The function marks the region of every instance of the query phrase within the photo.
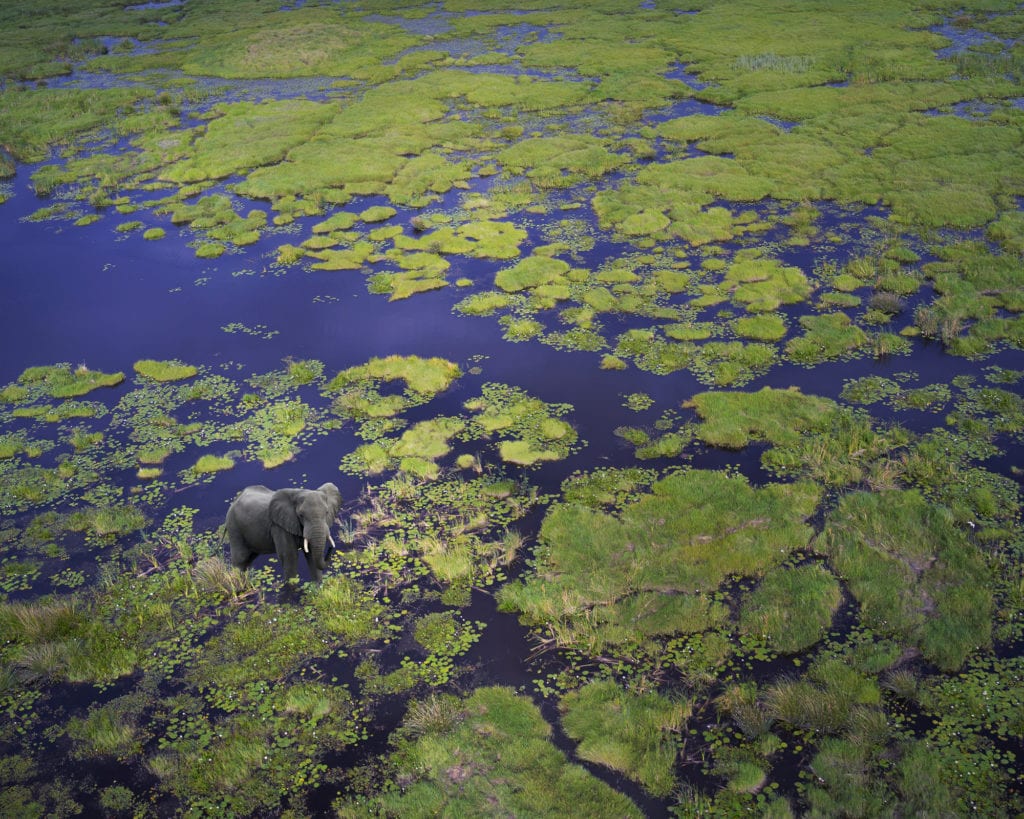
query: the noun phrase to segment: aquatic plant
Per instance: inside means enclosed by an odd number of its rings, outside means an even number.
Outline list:
[[[137,374],[162,382],[183,380],[195,376],[198,372],[198,368],[178,361],[139,360],[132,366]]]

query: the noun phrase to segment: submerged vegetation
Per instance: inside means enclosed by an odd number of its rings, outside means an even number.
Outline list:
[[[773,4],[758,0],[503,3],[491,0],[272,3],[5,3],[0,12],[0,178],[0,203],[53,241],[90,241],[173,258],[186,275],[153,291],[169,301],[209,285],[245,314],[216,316],[216,346],[202,347],[202,311],[174,338],[138,338],[113,325],[100,367],[35,360],[28,337],[0,394],[0,804],[2,815],[713,815],[1015,815],[1024,812],[1021,770],[1024,574],[1019,455],[1024,436],[1023,374],[1004,365],[1024,344],[1021,9],[1015,0]],[[345,490],[323,585],[281,584],[276,558],[241,573],[227,564],[219,525],[227,502],[248,482],[315,484],[334,478]],[[274,312],[296,292],[321,311],[297,337]],[[157,317],[160,304],[125,304],[122,309]]]

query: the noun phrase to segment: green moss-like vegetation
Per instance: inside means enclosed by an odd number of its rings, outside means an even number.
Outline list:
[[[195,366],[175,361],[138,360],[133,366],[136,373],[159,382],[176,381],[194,377],[199,372]]]

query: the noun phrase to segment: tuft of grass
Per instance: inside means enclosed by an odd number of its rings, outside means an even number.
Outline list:
[[[165,382],[183,380],[194,377],[198,372],[198,368],[192,365],[185,364],[179,361],[158,361],[149,359],[136,361],[133,366],[134,371],[144,377],[160,382]]]
[[[874,493],[855,493],[844,496],[829,517],[818,541],[860,604],[864,622],[871,627],[920,648],[925,657],[945,670],[956,671],[973,651],[990,644],[993,603],[990,576],[982,555],[956,524],[950,512],[925,500],[916,490],[897,490]]]
[[[744,601],[739,618],[740,629],[742,633],[762,638],[774,649],[784,653],[795,653],[805,650],[819,641],[831,626],[832,618],[842,599],[839,583],[834,576],[818,563],[790,568],[780,568],[768,573],[754,592]]]
[[[656,693],[635,694],[621,689],[614,681],[597,681],[565,696],[560,705],[563,712],[562,722],[567,734],[579,742],[576,753],[583,759],[612,768],[641,783],[654,796],[666,796],[675,787],[676,735],[680,732],[691,711],[690,703],[673,701]]]
[[[232,458],[225,456],[219,456],[207,454],[200,457],[196,463],[192,467],[193,471],[198,474],[209,474],[232,469],[236,463]]]
[[[584,815],[592,817],[640,817],[640,812],[630,800],[577,765],[570,764],[549,740],[551,729],[533,703],[506,688],[483,687],[463,700],[451,702],[439,698],[426,706],[412,706],[412,733],[395,773],[403,788],[373,794],[370,809],[386,815],[423,815],[446,813],[453,815]],[[352,811],[367,809],[365,803],[351,805]]]

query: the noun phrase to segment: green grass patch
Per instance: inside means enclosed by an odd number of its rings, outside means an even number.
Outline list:
[[[786,322],[782,316],[775,314],[765,314],[761,315],[742,317],[735,321],[735,331],[740,337],[769,342],[779,341],[784,338],[787,332]]]
[[[569,694],[562,699],[563,725],[569,737],[579,742],[576,752],[581,758],[610,768],[638,781],[653,795],[662,796],[669,794],[676,784],[675,769],[677,749],[674,735],[680,732],[691,711],[689,703],[673,701],[654,692],[637,694],[625,691],[612,681],[597,681]]]
[[[447,694],[411,705],[404,724],[407,741],[396,761],[399,776],[408,783],[402,789],[372,796],[374,808],[388,815],[427,815],[441,812],[456,815],[489,815],[497,811],[517,815],[555,816],[580,814],[596,817],[640,816],[639,810],[627,799],[577,765],[570,764],[550,741],[551,730],[534,704],[506,688],[484,687],[460,701]]]
[[[766,387],[754,393],[733,392],[709,392],[696,395],[686,403],[695,409],[701,420],[695,432],[698,438],[712,445],[738,449],[748,445],[753,440],[766,440],[776,444],[792,443],[797,440],[801,432],[817,427],[823,419],[835,410],[836,404],[829,399],[806,395],[795,389],[782,390]]]
[[[142,376],[160,382],[177,381],[191,378],[198,374],[198,367],[177,361],[138,360],[133,366],[134,371]]]
[[[651,492],[626,505],[618,515],[574,504],[558,504],[547,513],[540,534],[541,548],[534,576],[504,587],[498,595],[502,609],[519,611],[526,622],[546,626],[557,643],[597,655],[611,648],[638,647],[655,636],[701,632],[727,620],[729,613],[714,596],[720,584],[733,575],[759,576],[809,541],[811,530],[802,522],[817,506],[820,490],[810,483],[772,484],[755,490],[741,477],[730,477],[722,473],[693,470],[672,475],[653,485]]]
[[[829,313],[819,316],[802,316],[799,323],[805,330],[804,335],[791,339],[785,346],[786,355],[794,362],[800,364],[814,364],[851,356],[863,350],[869,343],[868,335],[860,328],[853,324],[849,316],[843,313]]]
[[[191,469],[198,474],[206,474],[219,472],[229,470],[233,468],[235,464],[234,460],[230,457],[213,455],[207,454],[200,457]]]
[[[818,544],[829,555],[836,570],[859,601],[865,625],[919,647],[926,658],[947,671],[957,670],[972,652],[989,644],[993,605],[989,571],[980,552],[957,525],[947,509],[929,503],[915,490],[844,495],[835,511],[830,514]]]
[[[740,615],[740,628],[743,633],[764,639],[772,648],[784,653],[796,653],[806,650],[823,638],[831,625],[832,618],[843,597],[837,579],[818,563],[791,568],[779,568],[769,573],[744,603]]]
[[[565,275],[569,270],[569,264],[561,260],[543,256],[529,256],[512,267],[499,271],[495,278],[495,285],[509,293],[514,293],[544,285],[562,283]]]

